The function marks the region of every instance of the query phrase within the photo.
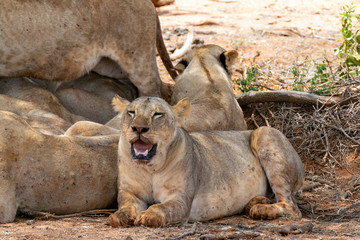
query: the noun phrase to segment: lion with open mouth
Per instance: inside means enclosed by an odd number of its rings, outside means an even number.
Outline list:
[[[121,119],[120,124],[121,133],[118,150],[118,201],[119,207],[117,211],[109,217],[110,226],[143,225],[153,227],[158,227],[188,221],[201,221],[214,219],[242,212],[243,210],[253,218],[258,219],[273,219],[281,216],[302,217],[296,203],[295,195],[302,185],[304,176],[304,168],[298,155],[284,135],[277,130],[269,127],[262,127],[253,131],[204,131],[188,133],[181,126],[189,115],[191,110],[190,101],[186,98],[171,106],[160,98],[142,97],[130,103],[126,100],[115,97],[113,103],[115,110],[120,112]],[[275,195],[275,203],[271,203],[268,197]]]

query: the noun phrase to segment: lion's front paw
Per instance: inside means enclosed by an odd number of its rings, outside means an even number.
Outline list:
[[[123,226],[132,225],[134,221],[134,219],[130,214],[123,210],[119,210],[109,216],[109,222],[110,226],[115,227]]]
[[[151,211],[142,211],[137,217],[134,223],[136,225],[142,225],[150,227],[164,227],[166,223],[165,218],[165,217],[158,213]]]

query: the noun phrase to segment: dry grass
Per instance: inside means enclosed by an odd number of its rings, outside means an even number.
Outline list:
[[[317,160],[321,159],[320,163],[330,162],[346,168],[346,163],[345,159],[352,153],[357,154],[360,147],[360,100],[343,105],[335,105],[330,107],[316,106],[305,106],[288,103],[268,103],[252,104],[245,109],[248,117],[248,125],[252,128],[259,126],[271,126],[279,130],[285,134],[296,148],[298,153],[305,159]]]

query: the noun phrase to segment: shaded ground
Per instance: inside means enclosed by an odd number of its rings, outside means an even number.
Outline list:
[[[340,23],[339,14],[341,5],[351,1],[337,0],[255,0],[251,1],[237,0],[176,0],[175,4],[158,9],[165,39],[168,49],[173,49],[185,41],[186,35],[181,29],[194,27],[196,41],[221,45],[225,48],[238,50],[241,57],[234,78],[240,77],[246,67],[256,65],[266,66],[268,77],[263,79],[268,86],[277,89],[288,89],[292,79],[286,69],[295,64],[302,63],[306,58],[318,61],[325,57],[332,62],[337,61],[333,54],[333,49],[338,46]],[[336,239],[360,239],[360,216],[356,214],[359,208],[356,204],[360,197],[360,161],[357,151],[344,160],[347,166],[343,167],[303,158],[306,170],[306,188],[299,198],[299,206],[305,218],[294,221],[283,219],[268,221],[255,221],[242,216],[235,216],[206,223],[188,224],[160,229],[153,229],[142,227],[134,227],[114,229],[107,225],[106,213],[98,216],[78,216],[60,219],[30,219],[18,217],[14,223],[0,225],[0,239],[161,239],[165,238],[174,239]],[[160,62],[162,79],[171,81]]]

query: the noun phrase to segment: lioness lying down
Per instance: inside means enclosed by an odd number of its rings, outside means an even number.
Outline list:
[[[116,184],[117,175],[116,166],[116,156],[119,133],[115,130],[108,129],[109,135],[105,136],[82,137],[59,135],[45,134],[33,128],[22,118],[18,115],[7,111],[0,111],[0,223],[5,223],[13,221],[17,212],[36,211],[42,211],[59,214],[65,214],[109,207],[115,202],[117,189]],[[96,132],[93,125],[91,132]],[[73,133],[79,132],[73,129]]]
[[[34,83],[29,79],[25,78],[0,78],[0,95],[1,93],[0,108],[1,110],[5,110],[17,113],[19,115],[26,115],[30,110],[37,109],[43,110],[57,115],[64,120],[70,123],[74,123],[81,120],[85,120],[85,118],[71,113],[61,104],[56,96],[47,90],[38,85]],[[6,101],[6,97],[4,95],[10,96],[13,98]],[[31,107],[25,108],[23,107],[27,105],[34,105]],[[19,103],[22,99],[23,103]]]
[[[0,24],[1,28],[0,41],[0,76],[9,77],[27,76],[43,80],[54,81],[72,80],[80,77],[89,72],[94,71],[104,76],[116,78],[128,77],[138,89],[140,95],[151,96],[160,96],[161,83],[156,62],[156,48],[172,78],[177,77],[174,70],[162,38],[160,25],[156,11],[151,1],[145,0],[109,0],[105,1],[91,0],[63,0],[59,1],[37,0],[18,1],[10,0],[0,0]],[[168,89],[165,87],[162,97],[168,97]]]
[[[115,95],[118,95],[126,99],[131,100],[135,99],[138,95],[136,87],[127,79],[121,79],[121,81],[100,76],[94,73],[90,73],[78,79],[66,82],[61,82],[60,86],[56,90],[54,94],[59,100],[62,105],[72,113],[81,116],[83,116],[92,121],[99,123],[104,124],[116,116],[116,112],[111,108],[111,102]]]
[[[118,166],[119,170],[118,187],[118,198],[119,210],[109,217],[110,225],[114,227],[133,224],[155,227],[187,221],[200,221],[214,219],[241,212],[244,208],[248,209],[249,214],[252,218],[273,219],[281,216],[300,217],[301,214],[296,204],[294,196],[303,184],[304,170],[301,160],[289,142],[278,130],[266,126],[253,131],[208,131],[187,133],[181,126],[190,113],[190,103],[188,99],[182,100],[174,106],[170,106],[163,99],[141,97],[131,103],[116,97],[113,102],[115,109],[121,113],[121,131],[118,150]],[[273,192],[277,203],[272,204],[264,197]]]

